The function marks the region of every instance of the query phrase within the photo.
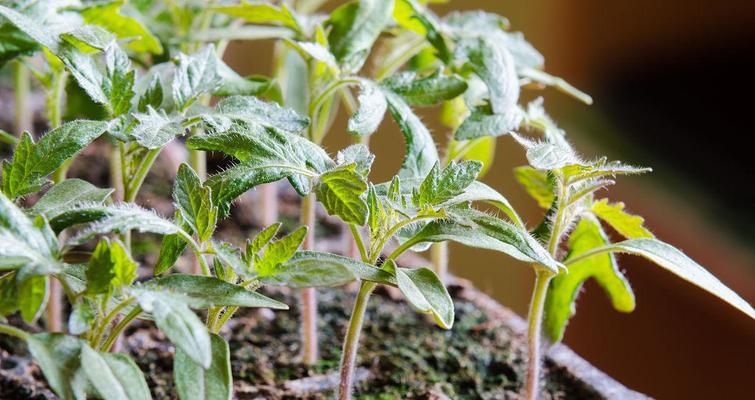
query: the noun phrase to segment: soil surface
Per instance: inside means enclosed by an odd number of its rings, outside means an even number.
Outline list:
[[[491,318],[469,298],[476,294],[464,284],[455,284],[450,287],[456,306],[456,323],[451,331],[439,329],[401,300],[395,298],[392,290],[378,289],[371,298],[359,354],[359,382],[355,390],[356,398],[364,399],[518,399],[524,378],[524,338],[502,322]],[[298,326],[298,309],[295,293],[281,289],[262,290],[267,294],[292,306],[291,311],[249,310],[242,312],[223,329],[222,335],[229,339],[236,399],[332,399],[337,380],[334,375],[337,369],[348,318],[355,296],[354,288],[320,289],[319,301],[321,340],[321,362],[309,368],[296,359],[300,349]],[[144,372],[155,399],[175,399],[171,366],[174,348],[162,334],[147,321],[134,323],[127,331],[123,350],[130,353]],[[0,376],[0,399],[55,399],[47,389],[37,367],[25,357],[25,350],[11,340],[1,340],[2,358]],[[543,399],[589,399],[602,397],[558,368],[546,363]]]

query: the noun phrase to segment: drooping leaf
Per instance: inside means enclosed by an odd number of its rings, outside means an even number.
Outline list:
[[[330,27],[328,38],[331,51],[346,71],[358,71],[364,63],[374,43],[384,28],[390,23],[394,4],[393,0],[356,0],[343,5],[332,12],[327,22]]]
[[[73,390],[72,386],[74,376],[81,366],[80,355],[83,342],[73,337],[60,333],[38,333],[27,337],[27,343],[30,353],[41,369],[47,382],[55,393],[63,399],[73,399]]]
[[[309,251],[299,251],[290,259],[278,267],[275,274],[262,278],[261,281],[266,284],[279,285],[295,288],[339,286],[360,279],[396,286],[395,278],[385,271],[365,263],[349,258],[329,253]]]
[[[46,220],[42,217],[31,219],[9,199],[4,195],[0,194],[0,270],[15,269],[23,267],[43,266],[47,269],[53,269],[58,267],[58,245],[57,240],[50,230]]]
[[[505,135],[520,126],[522,116],[518,108],[513,107],[506,112],[497,114],[492,112],[490,106],[486,105],[473,108],[471,113],[456,130],[454,136],[456,140],[466,140],[475,139],[487,136],[491,136],[495,137]]]
[[[203,185],[199,178],[191,168],[186,164],[182,164],[179,168],[177,174],[173,192],[173,196],[176,203],[177,211],[181,213],[182,220],[190,226],[192,230],[198,237],[200,242],[205,242],[211,237],[216,227],[218,210],[213,204],[211,190],[209,187]]]
[[[297,134],[303,131],[309,124],[309,118],[300,115],[292,109],[281,107],[277,103],[267,102],[251,96],[231,96],[220,101],[213,112],[201,116],[215,131],[223,131],[234,127],[233,122],[239,122],[252,125],[252,128],[260,127],[269,128],[284,133]]]
[[[491,108],[494,114],[506,114],[515,109],[519,95],[519,83],[513,59],[507,49],[501,43],[497,43],[493,37],[479,37],[472,39],[467,39],[459,43],[457,49],[457,57],[467,60],[475,74],[487,85]]]
[[[641,256],[646,258],[681,278],[703,289],[725,301],[749,316],[755,320],[755,311],[750,304],[721,282],[703,267],[687,256],[681,251],[670,245],[654,238],[631,239],[594,249],[584,256],[587,257],[591,254],[599,254],[606,251],[632,254]]]
[[[367,80],[362,80],[360,84],[360,93],[358,97],[359,106],[357,110],[348,120],[348,131],[353,134],[361,136],[369,135],[375,132],[384,118],[387,106],[386,98],[382,91],[373,83]]]
[[[134,282],[137,277],[137,265],[131,258],[124,246],[118,241],[111,241],[106,238],[99,242],[92,255],[89,261],[86,274],[87,282],[87,293],[92,294],[103,294],[111,292],[115,289],[129,286]]]
[[[546,209],[550,208],[555,198],[553,183],[548,177],[546,172],[527,166],[515,168],[514,173],[517,180],[524,188],[528,194],[536,200],[539,206]]]
[[[34,19],[22,14],[17,11],[2,5],[0,5],[0,14],[4,17],[12,24],[22,31],[32,39],[43,46],[44,46],[54,53],[57,51],[60,41],[56,35],[51,31]]]
[[[446,329],[451,329],[454,321],[454,309],[453,302],[447,290],[436,274],[431,270],[425,267],[416,269],[402,268],[395,268],[396,278],[398,287],[408,300],[419,312],[431,315],[439,327]]]
[[[624,202],[612,203],[608,203],[608,199],[602,199],[593,203],[591,209],[594,214],[607,223],[622,235],[628,239],[647,238],[653,238],[654,235],[644,227],[644,218],[639,216],[630,214],[624,211]]]
[[[151,397],[146,380],[136,364],[127,355],[94,351],[90,346],[83,344],[81,348],[81,367],[90,382],[102,398],[110,400],[149,400]]]
[[[423,77],[418,77],[414,72],[405,72],[396,74],[386,79],[382,84],[393,92],[399,95],[410,105],[418,105],[422,106],[439,104],[443,101],[450,100],[460,95],[466,91],[467,87],[466,82],[456,75],[443,76],[440,69],[430,75]]]
[[[260,278],[275,275],[282,264],[286,263],[294,255],[306,236],[307,232],[307,228],[303,226],[286,236],[278,240],[270,242],[265,248],[264,253],[255,260],[253,266]]]
[[[545,330],[552,341],[556,342],[561,340],[569,318],[575,314],[577,296],[583,284],[587,279],[594,278],[605,291],[611,300],[615,309],[622,312],[632,312],[635,306],[635,300],[633,292],[627,280],[619,270],[613,255],[609,254],[600,254],[570,265],[567,272],[556,276],[552,281],[547,295],[545,309]],[[568,239],[569,253],[568,258],[574,257],[609,243],[607,237],[595,220],[590,218],[582,218]]]
[[[317,200],[322,203],[326,211],[331,215],[337,216],[346,223],[361,226],[365,225],[368,211],[366,202],[362,196],[367,189],[367,184],[364,178],[356,170],[358,165],[353,163],[340,166],[319,176],[314,188]]]
[[[287,305],[245,288],[213,277],[183,274],[172,274],[151,281],[146,285],[153,285],[158,289],[171,291],[191,298],[191,305],[195,308],[207,308],[213,306],[261,307],[284,310],[288,309]]]
[[[46,182],[45,178],[56,170],[68,159],[74,156],[92,141],[101,135],[107,129],[108,123],[101,121],[93,121],[80,120],[67,123],[49,132],[35,144],[29,134],[25,132],[14,153],[13,161],[3,161],[3,191],[8,196],[14,198],[39,190]]]
[[[412,200],[415,205],[421,208],[441,204],[455,197],[460,195],[474,182],[482,167],[481,163],[474,161],[465,161],[460,163],[452,162],[441,170],[439,164],[435,164],[418,188],[412,195]]]
[[[182,296],[159,291],[139,289],[135,291],[137,300],[142,309],[152,314],[157,326],[180,350],[185,352],[189,357],[202,367],[206,369],[210,367],[212,356],[211,352],[210,337],[206,327],[198,317],[191,311],[187,305],[188,300]]]
[[[54,218],[74,206],[83,203],[92,203],[101,204],[108,199],[114,190],[109,188],[105,189],[96,187],[90,183],[80,179],[75,178],[71,178],[54,185],[37,202],[32,209],[36,213],[43,215],[48,219]]]
[[[400,96],[387,90],[383,90],[388,104],[388,109],[404,135],[406,146],[406,153],[399,176],[408,178],[420,176],[426,176],[435,163],[439,161],[438,152],[432,137],[428,129]]]
[[[231,400],[233,393],[233,388],[229,347],[227,342],[221,337],[215,334],[210,334],[211,354],[212,359],[209,368],[205,368],[193,361],[193,359],[181,349],[177,349],[174,361],[174,375],[177,393],[181,400]]]

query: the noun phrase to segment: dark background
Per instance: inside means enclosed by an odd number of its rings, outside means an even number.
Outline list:
[[[508,16],[514,30],[520,30],[546,57],[546,71],[564,78],[593,95],[596,104],[588,107],[552,90],[541,92],[547,109],[587,158],[605,154],[612,158],[655,168],[651,175],[619,179],[619,184],[603,195],[626,202],[629,210],[645,216],[648,225],[658,237],[679,247],[753,304],[755,300],[755,258],[752,245],[755,241],[755,193],[753,160],[755,56],[755,0],[718,1],[652,0],[620,1],[591,0],[459,1],[433,6],[440,16],[453,9],[482,9]],[[752,399],[750,381],[755,373],[755,323],[726,304],[644,260],[626,256],[619,259],[632,284],[637,297],[637,309],[629,315],[615,312],[598,286],[589,281],[578,303],[578,313],[567,330],[565,342],[588,360],[631,388],[662,399]],[[533,277],[528,267],[495,253],[453,246],[451,252],[451,271],[472,280],[482,289],[519,313],[525,314]],[[521,148],[505,136],[498,141],[496,162],[484,180],[506,195],[528,222],[536,224],[543,214],[512,178],[511,168],[526,163]],[[378,178],[388,176],[398,167],[401,157],[396,151],[397,131],[394,123],[384,123],[373,140]],[[258,44],[230,47],[228,57],[238,69],[248,73],[269,71],[267,47]],[[340,120],[326,143],[332,152],[349,143]],[[440,144],[448,133],[436,123],[437,112],[422,110]]]

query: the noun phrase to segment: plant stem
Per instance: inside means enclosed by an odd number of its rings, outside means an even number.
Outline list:
[[[543,268],[536,267],[536,274],[535,285],[533,289],[532,297],[528,314],[528,364],[525,386],[525,398],[528,400],[536,400],[538,396],[538,391],[541,361],[541,324],[545,300],[549,284],[555,274],[552,272]]]
[[[340,380],[337,400],[349,400],[353,397],[351,393],[352,389],[356,364],[356,359],[360,336],[369,298],[376,285],[374,282],[363,282],[358,293],[350,319],[343,350],[340,369]]]
[[[14,121],[14,128],[18,137],[20,138],[22,131],[32,131],[32,111],[28,103],[30,87],[29,71],[25,67],[21,61],[15,61],[13,67],[15,112]]]
[[[449,257],[448,246],[448,242],[440,242],[432,244],[431,249],[431,261],[435,274],[440,278],[441,282],[445,284],[447,280]]]
[[[141,187],[151,167],[159,154],[161,149],[150,149],[141,162],[137,171],[125,185],[124,192],[124,202],[134,202]]]
[[[308,365],[312,365],[317,362],[318,354],[317,309],[316,288],[306,288],[301,290],[302,346],[302,358],[304,363]],[[302,246],[303,250],[315,250],[315,194],[311,193],[302,199],[301,210],[301,223],[309,228]]]
[[[9,325],[4,324],[0,324],[0,333],[16,337],[22,340],[26,340],[30,335],[24,331]]]
[[[105,331],[107,327],[120,312],[131,304],[136,299],[132,297],[120,303],[109,312],[103,319],[99,325],[95,330],[90,344],[96,347],[100,342]]]
[[[110,333],[103,345],[98,349],[101,351],[108,351],[112,346],[115,341],[132,320],[136,318],[142,311],[142,309],[140,306],[136,306],[133,310],[122,319],[113,329]]]

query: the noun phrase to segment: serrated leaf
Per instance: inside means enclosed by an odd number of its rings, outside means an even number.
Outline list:
[[[258,254],[275,236],[278,232],[283,223],[274,223],[264,229],[258,233],[247,247],[247,254]]]
[[[131,100],[135,94],[133,89],[135,78],[135,72],[131,67],[131,63],[125,52],[116,45],[110,45],[105,50],[105,76],[102,83],[102,89],[109,101],[109,108],[113,116],[118,116],[127,112],[131,106]]]
[[[303,131],[309,124],[309,118],[300,115],[292,109],[281,107],[276,103],[263,101],[255,97],[249,96],[232,96],[219,101],[213,113],[203,114],[202,118],[216,131],[221,132],[235,127],[234,122],[248,124],[252,130],[259,131],[258,127],[270,128],[279,132],[291,134],[297,134]]]
[[[407,299],[419,312],[431,315],[438,326],[444,329],[451,329],[454,321],[454,307],[453,302],[447,290],[436,274],[431,270],[425,267],[416,269],[402,268],[395,268],[396,278],[398,287]]]
[[[137,111],[141,113],[147,112],[149,108],[159,109],[163,102],[163,87],[158,75],[153,75],[152,79],[144,92],[140,95],[137,107]]]
[[[309,251],[298,251],[291,259],[279,266],[275,274],[262,278],[261,281],[266,284],[279,285],[296,288],[340,286],[359,279],[396,286],[395,278],[387,272],[368,264],[349,258],[329,253]]]
[[[755,320],[755,311],[747,302],[721,282],[703,267],[676,248],[659,240],[652,238],[640,238],[638,239],[631,239],[594,249],[583,257],[587,257],[605,252],[612,252],[627,253],[641,256],[646,258],[679,277],[703,289],[725,301]]]
[[[118,354],[98,352],[85,344],[81,346],[81,367],[90,382],[102,398],[110,400],[148,400],[152,398],[145,379],[138,367],[129,357],[123,354]]]
[[[624,211],[624,202],[608,203],[608,199],[602,199],[593,203],[591,209],[594,214],[607,223],[623,236],[628,239],[647,238],[653,238],[654,236],[651,232],[644,227],[644,218],[639,216],[630,214]]]
[[[492,112],[491,108],[486,105],[473,108],[471,113],[462,123],[457,129],[454,134],[455,140],[467,140],[490,136],[496,137],[508,134],[513,130],[518,128],[522,120],[522,115],[517,107],[513,107],[506,112],[497,114]]]
[[[30,352],[42,371],[48,384],[57,395],[63,399],[73,399],[72,381],[75,374],[80,369],[80,355],[83,342],[73,337],[60,333],[41,333],[28,336],[26,340]]]
[[[107,200],[115,189],[105,189],[96,187],[90,183],[80,179],[75,178],[71,178],[54,185],[39,199],[32,209],[33,212],[43,215],[49,220],[58,216],[67,210],[76,205],[84,203],[94,203],[101,204]]]
[[[366,203],[362,195],[367,189],[367,184],[362,175],[357,172],[357,165],[353,163],[340,166],[319,176],[314,188],[317,199],[329,214],[339,217],[346,223],[361,226],[365,225],[368,211]]]
[[[376,131],[383,119],[387,108],[387,102],[384,94],[375,84],[367,80],[360,80],[360,93],[358,97],[359,106],[356,112],[349,118],[347,128],[350,133],[361,136],[370,135]]]
[[[482,163],[475,161],[466,161],[459,163],[452,162],[441,170],[437,162],[411,197],[415,206],[421,208],[438,205],[464,193],[464,191],[474,182],[482,167]]]
[[[198,237],[200,242],[205,242],[213,235],[216,226],[218,210],[213,204],[211,190],[209,187],[203,185],[196,173],[186,164],[181,164],[177,173],[176,179],[173,192],[173,196],[176,203],[177,211],[181,213],[182,221],[186,222]]]
[[[129,136],[140,145],[149,149],[159,149],[166,145],[176,137],[185,133],[185,130],[177,120],[171,116],[167,115],[163,109],[157,110],[148,105],[146,113],[134,113],[133,116],[136,120],[136,124],[129,132]]]
[[[491,109],[494,114],[502,114],[511,113],[516,107],[519,95],[519,82],[514,63],[510,54],[503,44],[497,42],[491,37],[477,37],[477,38],[464,40],[457,45],[457,57],[467,60],[475,74],[486,84],[489,94]]]
[[[29,134],[25,133],[19,142],[12,161],[3,163],[3,190],[7,196],[15,198],[39,190],[44,185],[46,176],[52,173],[68,159],[72,158],[92,141],[101,135],[107,129],[108,123],[101,121],[78,120],[66,123],[59,127],[50,131],[35,144]]]
[[[192,308],[207,308],[213,306],[231,306],[279,309],[284,310],[288,309],[287,305],[245,288],[213,277],[183,274],[173,274],[164,277],[158,278],[146,284],[160,290],[164,290],[190,297]]]
[[[548,177],[546,172],[527,166],[514,168],[514,174],[517,180],[524,188],[527,193],[536,200],[539,206],[545,209],[549,209],[552,205],[555,198],[553,183]]]
[[[220,262],[221,264],[231,268],[237,275],[245,279],[251,279],[257,276],[251,269],[250,262],[245,261],[239,253],[239,249],[232,245],[225,242],[212,242],[212,249],[215,255],[215,260]]]
[[[155,54],[163,54],[163,49],[159,40],[144,26],[135,18],[120,13],[119,10],[123,2],[121,1],[110,2],[112,3],[99,4],[86,8],[80,12],[86,23],[97,25],[105,28],[116,35],[120,39],[127,39],[125,46],[130,49],[138,53],[149,52]]]
[[[364,63],[372,46],[382,31],[390,23],[394,4],[393,0],[358,0],[342,5],[332,12],[327,22],[330,28],[328,39],[331,51],[346,71],[358,71]]]
[[[137,277],[137,265],[131,258],[124,246],[118,241],[111,241],[106,238],[100,241],[94,251],[89,261],[86,273],[88,294],[102,294],[111,293],[113,290],[129,286],[134,282]]]
[[[405,72],[396,74],[384,80],[381,84],[393,92],[401,96],[408,104],[426,106],[439,104],[443,101],[450,100],[460,95],[466,91],[467,87],[466,82],[456,75],[442,75],[441,70],[438,70],[430,75],[423,77],[418,77],[414,72]]]
[[[575,314],[577,296],[583,284],[587,279],[594,278],[606,292],[616,310],[623,312],[632,312],[635,306],[635,298],[629,282],[619,270],[615,258],[610,254],[601,254],[570,265],[567,272],[556,276],[552,281],[546,298],[545,313],[545,331],[553,342],[557,342],[561,340],[569,318]],[[568,259],[585,253],[595,248],[608,244],[608,239],[596,221],[590,218],[582,218],[568,240],[569,250]]]
[[[99,54],[86,53],[79,49],[79,47],[63,41],[55,55],[58,56],[77,83],[94,102],[105,106],[109,105],[109,99],[103,88],[106,79],[105,75],[98,64],[96,58]]]
[[[231,400],[233,393],[233,385],[229,347],[227,342],[221,337],[215,334],[210,334],[212,362],[207,369],[196,363],[183,351],[177,348],[174,360],[174,378],[178,395],[181,400]]]
[[[261,2],[249,3],[251,2],[244,2],[234,5],[215,7],[211,8],[213,11],[244,19],[245,21],[257,24],[280,25],[293,29],[295,31],[302,31],[297,18],[284,3],[279,7],[272,4]]]
[[[207,329],[200,319],[189,308],[186,304],[188,301],[178,295],[149,290],[140,290],[134,291],[139,305],[147,312],[151,313],[157,326],[180,350],[185,352],[189,357],[203,368],[208,369],[211,363],[211,351],[210,338]]]
[[[406,144],[406,153],[399,175],[408,178],[419,176],[426,176],[435,163],[439,161],[438,152],[432,137],[428,129],[400,96],[384,89],[389,111],[401,130],[404,136]]]
[[[307,228],[303,226],[286,236],[270,243],[266,246],[263,254],[255,261],[253,266],[260,278],[275,275],[282,264],[286,263],[294,255],[306,236],[307,232]]]
[[[178,109],[182,110],[187,108],[200,94],[211,92],[219,86],[221,82],[221,78],[218,72],[218,63],[219,61],[215,53],[214,45],[207,45],[197,52],[188,56],[183,54],[178,55],[176,61],[176,65],[172,83],[172,93],[173,99]]]

